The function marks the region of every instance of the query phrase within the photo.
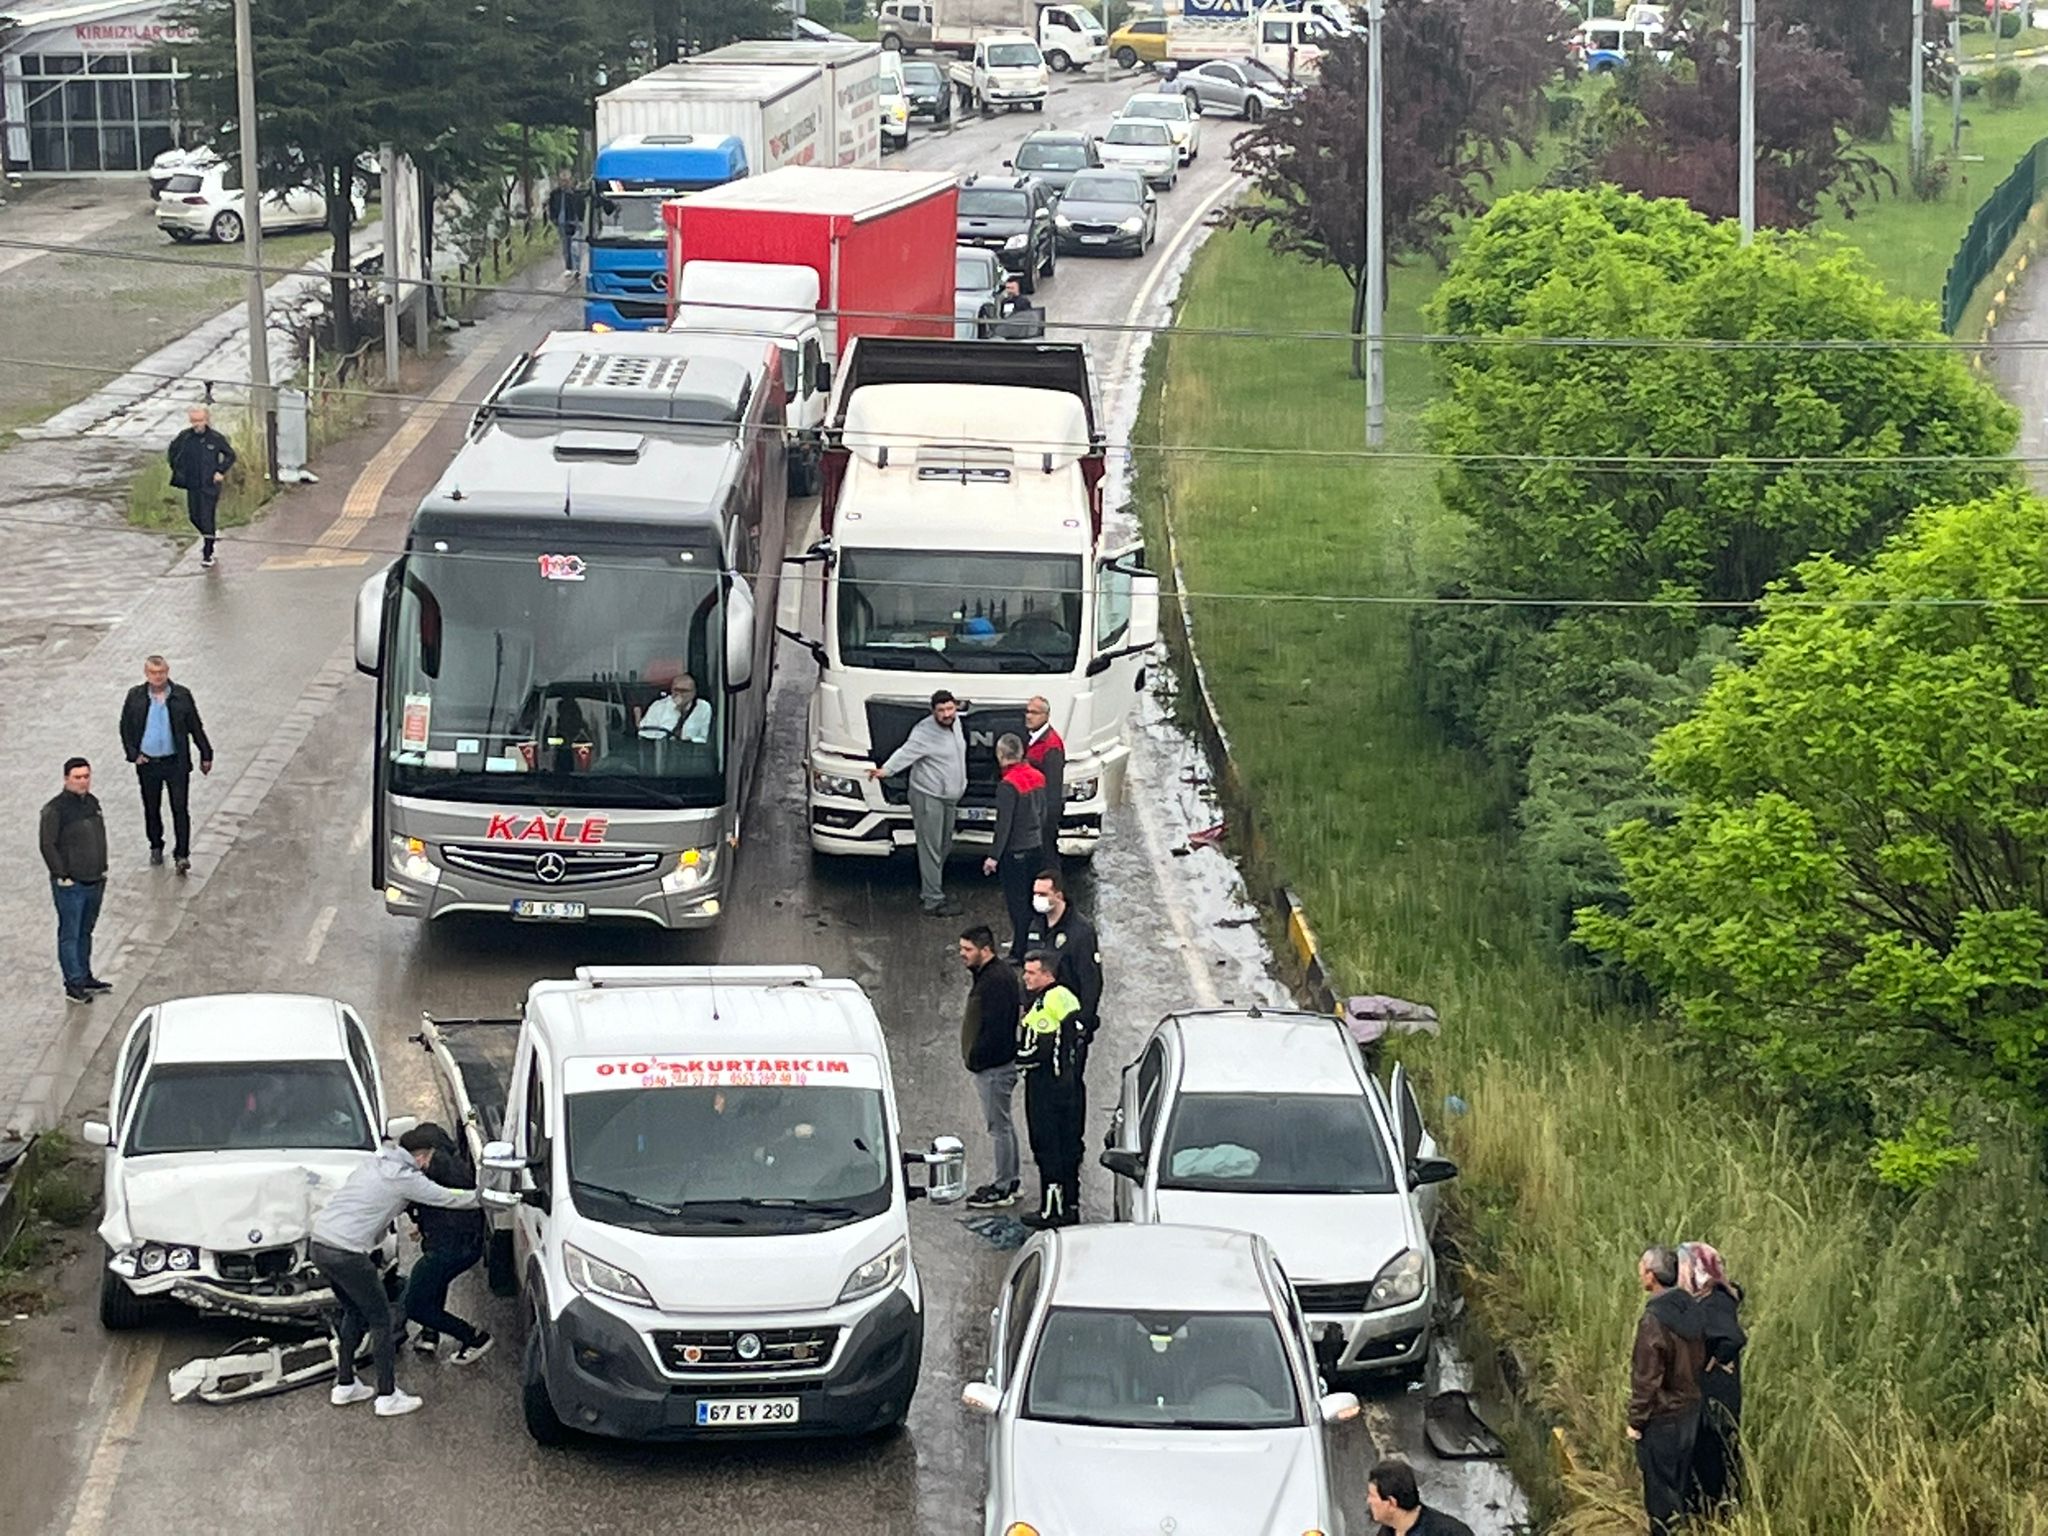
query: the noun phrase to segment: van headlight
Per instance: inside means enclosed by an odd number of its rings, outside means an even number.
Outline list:
[[[391,874],[418,885],[436,885],[442,872],[428,857],[426,844],[421,839],[393,834],[389,841],[389,862]]]
[[[1067,802],[1078,802],[1090,800],[1095,797],[1098,787],[1098,780],[1095,775],[1066,782],[1064,789],[1064,797]]]
[[[632,1305],[651,1308],[655,1305],[650,1294],[641,1282],[629,1272],[604,1262],[565,1242],[563,1248],[564,1269],[572,1285],[581,1292]]]
[[[1405,1250],[1382,1268],[1372,1283],[1367,1302],[1367,1310],[1377,1310],[1413,1302],[1421,1297],[1425,1288],[1427,1267],[1424,1253],[1420,1249],[1411,1248]]]
[[[895,1287],[901,1283],[907,1271],[908,1253],[907,1238],[900,1238],[881,1254],[857,1267],[848,1277],[838,1298],[840,1303],[852,1302]]]
[[[674,869],[662,877],[661,888],[665,894],[685,894],[700,889],[712,880],[718,860],[719,848],[716,844],[705,847],[684,849],[680,854]]]
[[[813,769],[811,776],[812,793],[822,797],[861,800],[863,796],[860,781],[852,777]]]

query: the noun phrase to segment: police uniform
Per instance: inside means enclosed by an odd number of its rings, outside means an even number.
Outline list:
[[[1018,1063],[1024,1079],[1027,1130],[1032,1155],[1039,1172],[1042,1192],[1039,1210],[1024,1219],[1026,1225],[1037,1227],[1070,1225],[1080,1220],[1079,1177],[1083,1154],[1085,1107],[1083,1012],[1078,998],[1066,986],[1057,983],[1035,996],[1020,1022]]]
[[[1056,983],[1072,992],[1080,1006],[1081,1028],[1081,1064],[1085,1070],[1087,1056],[1100,1024],[1100,1007],[1104,984],[1098,936],[1091,924],[1070,901],[1061,920],[1056,925],[1047,913],[1034,913],[1025,948],[1026,955],[1041,950],[1054,957]]]

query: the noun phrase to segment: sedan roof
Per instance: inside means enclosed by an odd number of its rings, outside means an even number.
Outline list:
[[[1172,1020],[1180,1036],[1182,1064],[1180,1087],[1183,1092],[1336,1094],[1356,1096],[1363,1091],[1356,1050],[1335,1018],[1318,1013],[1219,1010],[1178,1015]]]
[[[293,994],[249,993],[174,999],[158,1005],[153,1047],[156,1065],[264,1061],[341,1060],[346,1056],[340,1023],[340,1004],[330,998]]]
[[[1259,1269],[1263,1241],[1252,1234],[1197,1226],[1108,1223],[1060,1229],[1051,1245],[1058,1258],[1049,1304],[1065,1307],[1106,1309],[1169,1308],[1196,1311],[1266,1310],[1269,1302]]]

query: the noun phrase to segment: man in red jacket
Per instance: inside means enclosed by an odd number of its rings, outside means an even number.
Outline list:
[[[1026,704],[1024,714],[1028,734],[1025,746],[1025,760],[1042,774],[1045,784],[1044,818],[1041,832],[1042,868],[1058,868],[1058,838],[1064,802],[1064,773],[1066,761],[1063,740],[1051,724],[1049,702],[1042,696],[1033,696]]]
[[[984,875],[998,874],[1011,926],[1010,959],[1017,964],[1023,961],[1027,937],[1033,920],[1033,883],[1043,861],[1041,842],[1044,812],[1045,777],[1024,759],[1024,744],[1016,734],[1005,734],[996,742],[996,756],[1001,772],[996,795],[996,824],[990,857],[984,860]]]

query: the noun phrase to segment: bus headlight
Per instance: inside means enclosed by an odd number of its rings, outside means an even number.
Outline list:
[[[673,870],[661,879],[661,888],[665,894],[686,894],[697,890],[711,882],[717,864],[719,849],[716,844],[702,848],[690,848],[682,851]]]
[[[398,878],[420,885],[436,885],[441,872],[428,856],[426,844],[420,839],[394,835],[390,839],[389,864],[391,873]]]

